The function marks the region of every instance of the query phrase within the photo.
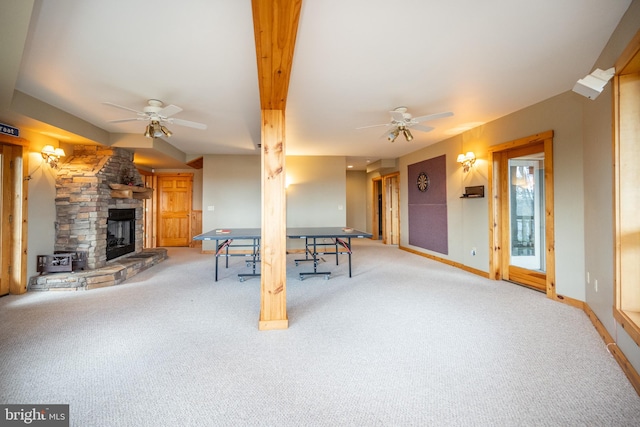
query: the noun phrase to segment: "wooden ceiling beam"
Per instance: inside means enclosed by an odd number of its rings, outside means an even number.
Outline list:
[[[261,110],[278,110],[285,111],[294,51],[302,0],[252,0],[252,5],[258,72]]]

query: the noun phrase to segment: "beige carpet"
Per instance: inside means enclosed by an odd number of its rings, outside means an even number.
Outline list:
[[[213,282],[213,257],[190,248],[169,249],[169,259],[122,284],[110,288],[73,292],[38,292],[0,298],[0,403],[69,403],[72,426],[603,426],[640,426],[640,399],[582,311],[547,299],[543,294],[511,284],[483,279],[474,275],[367,239],[354,242],[353,277],[349,280],[345,256],[338,267],[330,256],[321,266],[333,272],[330,280],[315,276],[299,281],[297,272],[309,270],[310,264],[296,266],[289,255],[287,291],[290,328],[282,331],[258,331],[260,279],[239,281],[235,275],[246,270],[243,258],[232,258],[230,269],[221,269],[219,282]]]

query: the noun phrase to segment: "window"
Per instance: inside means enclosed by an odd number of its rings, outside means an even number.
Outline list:
[[[640,31],[616,63],[616,76],[614,80],[614,115],[615,125],[614,154],[615,210],[614,214],[616,229],[615,271],[616,275],[614,316],[639,346],[640,344],[640,173],[638,166],[640,162],[640,98]]]

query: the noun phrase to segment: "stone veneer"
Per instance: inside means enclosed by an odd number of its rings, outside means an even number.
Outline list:
[[[87,252],[87,269],[95,269],[105,266],[106,260],[108,210],[134,208],[136,212],[135,239],[135,254],[140,253],[143,248],[143,201],[139,199],[120,199],[111,197],[110,183],[122,184],[132,179],[134,185],[141,184],[142,180],[133,162],[133,154],[121,148],[87,145],[76,145],[73,152],[60,167],[56,179],[56,236],[55,251],[73,252],[82,251]]]

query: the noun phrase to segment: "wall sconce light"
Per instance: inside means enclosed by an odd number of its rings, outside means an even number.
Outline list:
[[[468,172],[471,167],[472,167],[476,160],[475,154],[470,151],[465,154],[459,154],[457,158],[457,162],[461,163],[465,172]]]
[[[44,160],[48,163],[51,168],[57,169],[60,157],[65,156],[65,151],[61,148],[55,148],[51,145],[47,145],[41,150],[41,154]]]

